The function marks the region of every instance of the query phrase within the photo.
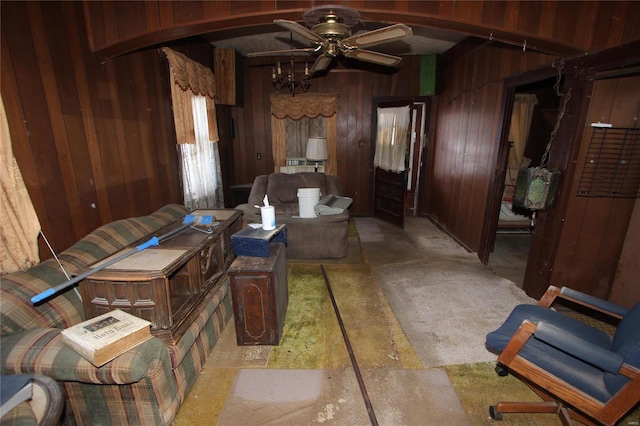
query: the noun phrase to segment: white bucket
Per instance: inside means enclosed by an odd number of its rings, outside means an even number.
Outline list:
[[[303,218],[313,218],[317,217],[315,213],[314,206],[319,202],[320,198],[320,188],[299,188],[298,190],[299,212],[299,216]]]

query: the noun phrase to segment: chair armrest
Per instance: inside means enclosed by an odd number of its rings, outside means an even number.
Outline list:
[[[148,375],[149,371],[162,363],[170,363],[168,352],[161,341],[156,338],[150,339],[135,347],[106,364],[100,367],[96,367],[72,349],[63,343],[60,335],[61,329],[36,328],[4,336],[0,339],[0,368],[3,374],[16,374],[27,373],[44,375],[60,381],[74,381],[97,384],[121,384],[137,382]]]
[[[558,297],[559,298],[572,302],[620,320],[629,310],[622,306],[587,294],[582,292],[565,287],[559,288],[555,286],[550,286],[538,303],[539,306],[543,306],[548,308],[552,306]]]
[[[535,338],[552,346],[578,359],[591,364],[600,369],[614,374],[618,374],[624,362],[624,358],[620,355],[616,353],[591,343],[575,335],[569,333],[549,323],[541,321],[537,325],[534,334]]]
[[[560,290],[562,296],[580,301],[584,306],[590,306],[599,310],[604,313],[609,313],[620,317],[620,318],[626,315],[629,309],[614,303],[595,297],[567,287],[562,287]]]

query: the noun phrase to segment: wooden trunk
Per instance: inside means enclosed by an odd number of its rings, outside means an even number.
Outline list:
[[[281,337],[288,303],[288,288],[285,247],[280,243],[271,243],[271,256],[267,258],[243,256],[238,256],[229,268],[228,272],[231,282],[231,289],[237,339],[237,345],[278,345]]]

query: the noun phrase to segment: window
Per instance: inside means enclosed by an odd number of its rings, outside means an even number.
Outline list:
[[[185,206],[191,209],[204,208],[217,208],[224,207],[222,180],[218,145],[217,141],[212,141],[209,132],[209,125],[207,115],[207,108],[205,96],[200,95],[192,95],[192,106],[195,135],[195,144],[184,143],[179,145],[181,160],[184,200]]]

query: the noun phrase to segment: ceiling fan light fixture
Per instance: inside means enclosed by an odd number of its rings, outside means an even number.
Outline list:
[[[317,47],[313,48],[291,49],[287,51],[271,51],[254,53],[249,56],[265,56],[279,54],[320,53],[311,69],[310,74],[327,69],[334,57],[340,55],[385,66],[393,66],[398,64],[403,58],[375,51],[360,49],[364,47],[393,40],[412,35],[412,29],[404,24],[396,24],[352,36],[351,27],[360,22],[360,14],[355,10],[345,6],[335,5],[328,5],[309,9],[303,14],[305,26],[295,21],[283,20],[274,20],[274,22],[282,27],[307,39]]]
[[[337,43],[332,42],[327,45],[324,52],[326,56],[335,57],[338,53]]]

